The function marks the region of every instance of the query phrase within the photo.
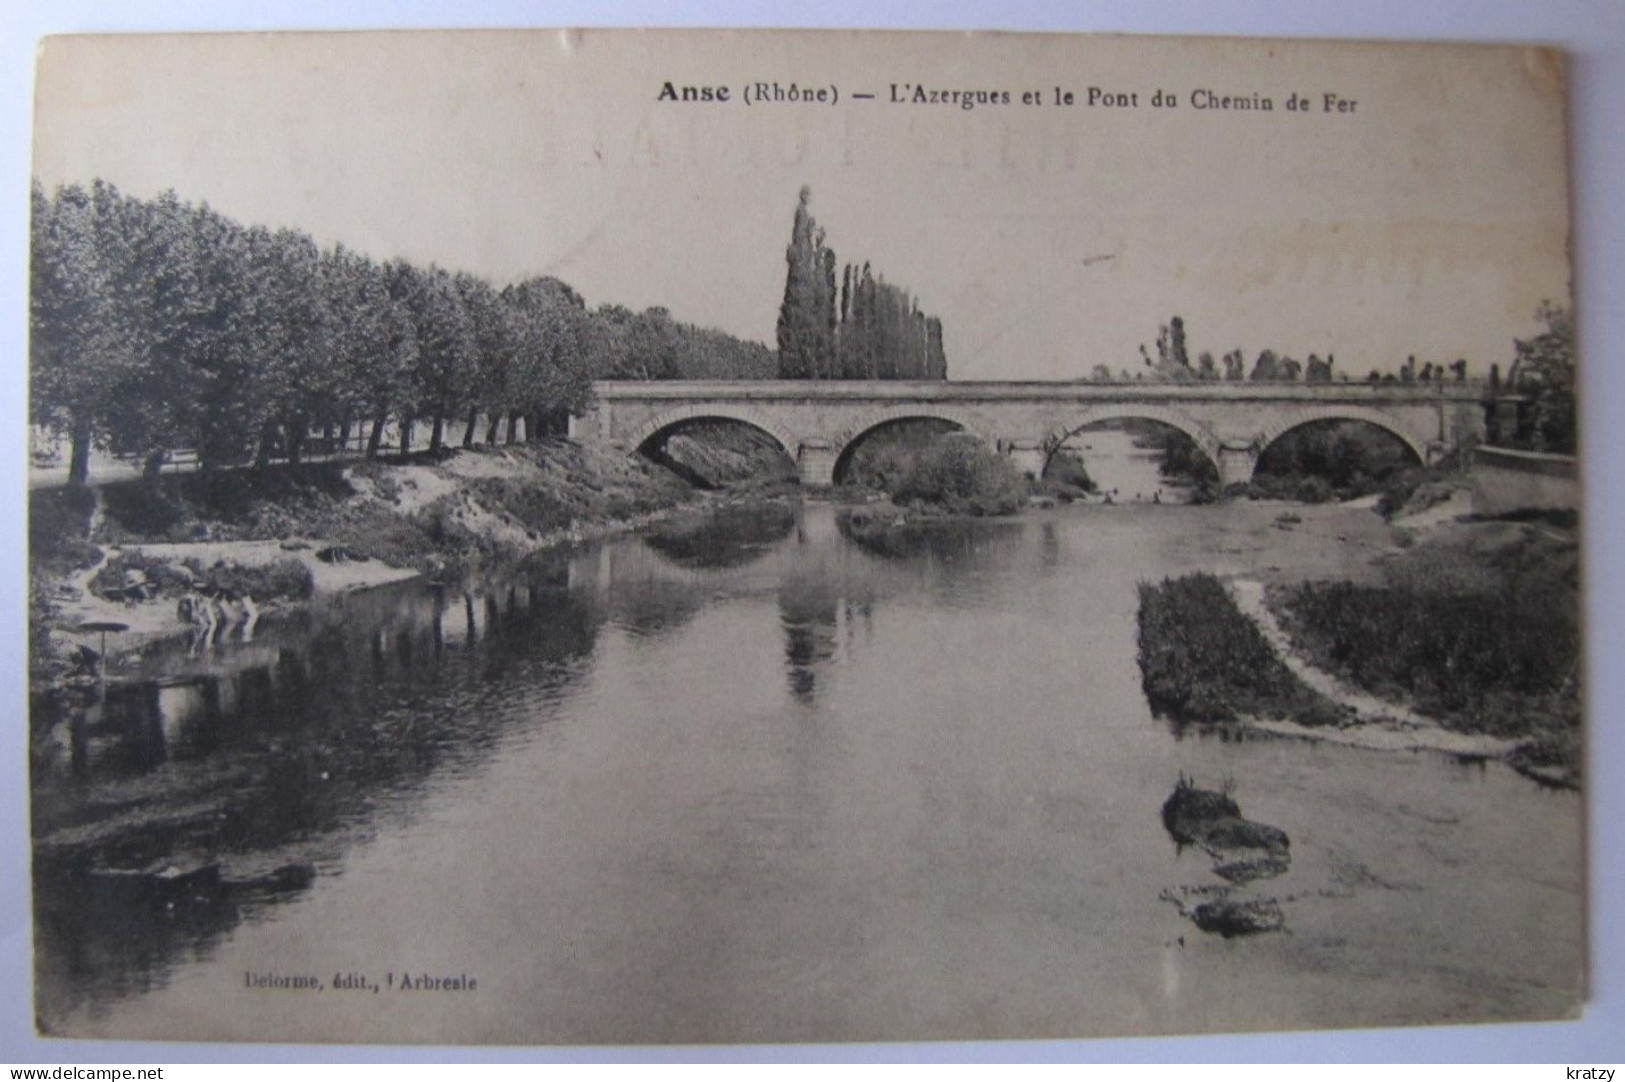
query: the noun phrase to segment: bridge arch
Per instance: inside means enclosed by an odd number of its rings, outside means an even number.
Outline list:
[[[1390,415],[1374,409],[1352,405],[1329,405],[1318,407],[1308,407],[1292,410],[1266,426],[1259,436],[1255,445],[1254,466],[1273,443],[1289,432],[1308,424],[1326,421],[1360,421],[1374,426],[1398,438],[1415,456],[1419,464],[1425,465],[1428,460],[1427,449],[1428,437],[1414,432],[1401,425]]]
[[[1191,439],[1213,465],[1216,471],[1221,471],[1221,441],[1202,424],[1186,414],[1170,408],[1151,405],[1120,404],[1108,404],[1087,409],[1073,419],[1051,430],[1043,443],[1044,465],[1047,469],[1049,460],[1068,438],[1085,428],[1105,422],[1124,420],[1144,420],[1153,421],[1178,430]]]
[[[729,421],[746,425],[768,435],[794,463],[800,441],[757,409],[723,404],[696,403],[673,408],[658,415],[637,428],[627,442],[628,449],[639,452],[664,432],[689,422],[708,420]]]
[[[954,408],[923,404],[912,406],[892,406],[867,413],[856,422],[843,429],[830,442],[835,456],[832,477],[833,483],[838,484],[843,480],[853,453],[863,440],[877,429],[903,421],[927,420],[944,422],[974,436],[993,449],[997,448],[996,437],[967,412]]]

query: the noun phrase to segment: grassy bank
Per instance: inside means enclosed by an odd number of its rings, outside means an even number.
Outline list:
[[[562,439],[387,462],[330,463],[164,476],[156,488],[137,481],[34,491],[30,496],[31,637],[36,671],[46,670],[57,652],[52,636],[85,618],[88,602],[114,606],[113,618],[132,625],[178,624],[174,594],[193,582],[252,595],[256,601],[301,599],[311,587],[291,556],[331,552],[336,559],[451,576],[483,562],[518,556],[549,543],[588,535],[692,501],[697,491],[670,471],[629,455],[599,452]],[[104,599],[127,581],[126,573],[137,573],[150,597],[125,604]],[[241,552],[248,542],[268,542],[274,558],[251,563],[217,558],[217,552]],[[175,544],[160,557],[142,549]]]
[[[58,512],[34,532],[34,551],[44,557],[54,541],[41,533],[54,530],[78,544],[109,545],[319,538],[395,566],[423,568],[430,559],[458,561],[526,546],[548,536],[635,517],[691,499],[693,490],[667,471],[628,456],[603,454],[562,439],[498,449],[467,451],[400,462],[373,461],[165,476],[156,490],[135,480],[102,486],[103,515],[94,530]],[[33,512],[65,500],[59,488],[34,494]]]
[[[1348,711],[1308,687],[1283,665],[1255,624],[1239,611],[1216,576],[1200,573],[1139,585],[1140,600],[1138,644],[1143,687],[1154,714],[1183,723],[1233,722],[1248,715],[1292,720],[1307,725],[1333,724],[1346,719]]]
[[[1488,589],[1459,590],[1412,582],[1365,585],[1342,582],[1314,582],[1272,588],[1270,602],[1299,650],[1315,664],[1378,696],[1406,702],[1451,730],[1520,740],[1513,763],[1559,781],[1578,782],[1580,766],[1579,625],[1577,597],[1561,579],[1539,575],[1510,577]]]

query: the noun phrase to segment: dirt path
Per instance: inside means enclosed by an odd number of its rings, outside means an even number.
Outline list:
[[[1345,727],[1308,726],[1276,719],[1254,719],[1249,724],[1264,731],[1324,740],[1353,746],[1393,750],[1436,750],[1455,754],[1503,757],[1516,743],[1484,735],[1455,732],[1401,705],[1391,703],[1349,685],[1303,658],[1265,601],[1265,584],[1252,579],[1234,579],[1226,585],[1239,610],[1253,621],[1284,665],[1310,688],[1355,711],[1356,721]]]

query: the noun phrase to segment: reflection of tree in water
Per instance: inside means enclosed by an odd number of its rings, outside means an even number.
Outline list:
[[[206,953],[240,921],[309,887],[319,870],[334,868],[388,816],[405,815],[420,802],[409,798],[443,772],[461,773],[491,752],[513,712],[494,708],[573,681],[594,644],[599,616],[538,575],[467,596],[413,587],[355,596],[308,628],[293,622],[241,653],[253,667],[111,685],[104,704],[34,719],[36,730],[63,736],[39,741],[32,761],[37,1007],[44,1028],[82,1004],[103,1002],[161,984],[177,960]]]
[[[818,669],[836,655],[839,602],[830,582],[819,577],[790,576],[782,585],[778,595],[780,615],[786,638],[786,660],[791,693],[798,700],[809,703],[815,698]]]
[[[700,569],[726,569],[742,567],[762,557],[792,532],[796,521],[796,509],[780,501],[724,508],[703,517],[685,518],[661,524],[642,537],[646,545],[681,567]]]
[[[707,604],[711,596],[689,582],[675,581],[647,580],[634,584],[622,584],[610,598],[609,614],[619,626],[639,637],[655,637],[685,624]]]

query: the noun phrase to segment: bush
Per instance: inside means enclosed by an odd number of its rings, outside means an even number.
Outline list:
[[[1290,430],[1270,445],[1260,457],[1254,477],[1266,488],[1281,493],[1283,497],[1312,502],[1355,498],[1383,490],[1390,479],[1416,465],[1416,457],[1401,439],[1364,421],[1318,421]],[[1319,483],[1305,487],[1311,480]]]
[[[864,437],[850,453],[842,480],[845,485],[892,493],[911,469],[916,459],[939,438],[957,431],[950,422],[921,418],[896,421],[882,426]]]
[[[974,436],[955,433],[935,438],[915,454],[909,467],[890,494],[899,502],[918,502],[940,506],[952,512],[982,515],[1012,514],[1026,504],[1027,482],[1010,462],[987,447]]]
[[[35,575],[64,576],[91,566],[101,557],[100,549],[89,541],[90,524],[95,505],[95,494],[89,487],[73,485],[31,491],[29,495],[29,556]]]
[[[109,560],[90,581],[91,590],[100,593],[122,589],[127,571],[138,571],[155,589],[157,597],[176,598],[195,588],[225,591],[251,597],[260,602],[272,600],[304,600],[314,592],[314,580],[307,566],[295,558],[282,558],[267,564],[242,564],[230,561],[219,561],[207,568],[195,556],[176,561],[134,549],[123,552]]]
[[[204,580],[210,587],[252,597],[257,601],[276,600],[305,600],[314,592],[314,580],[308,567],[298,559],[289,557],[261,565],[247,565],[226,561],[219,562],[204,572]]]
[[[1063,448],[1053,453],[1042,480],[1063,486],[1062,491],[1072,489],[1085,493],[1092,493],[1098,491],[1098,486],[1089,474],[1083,461],[1077,454]]]

